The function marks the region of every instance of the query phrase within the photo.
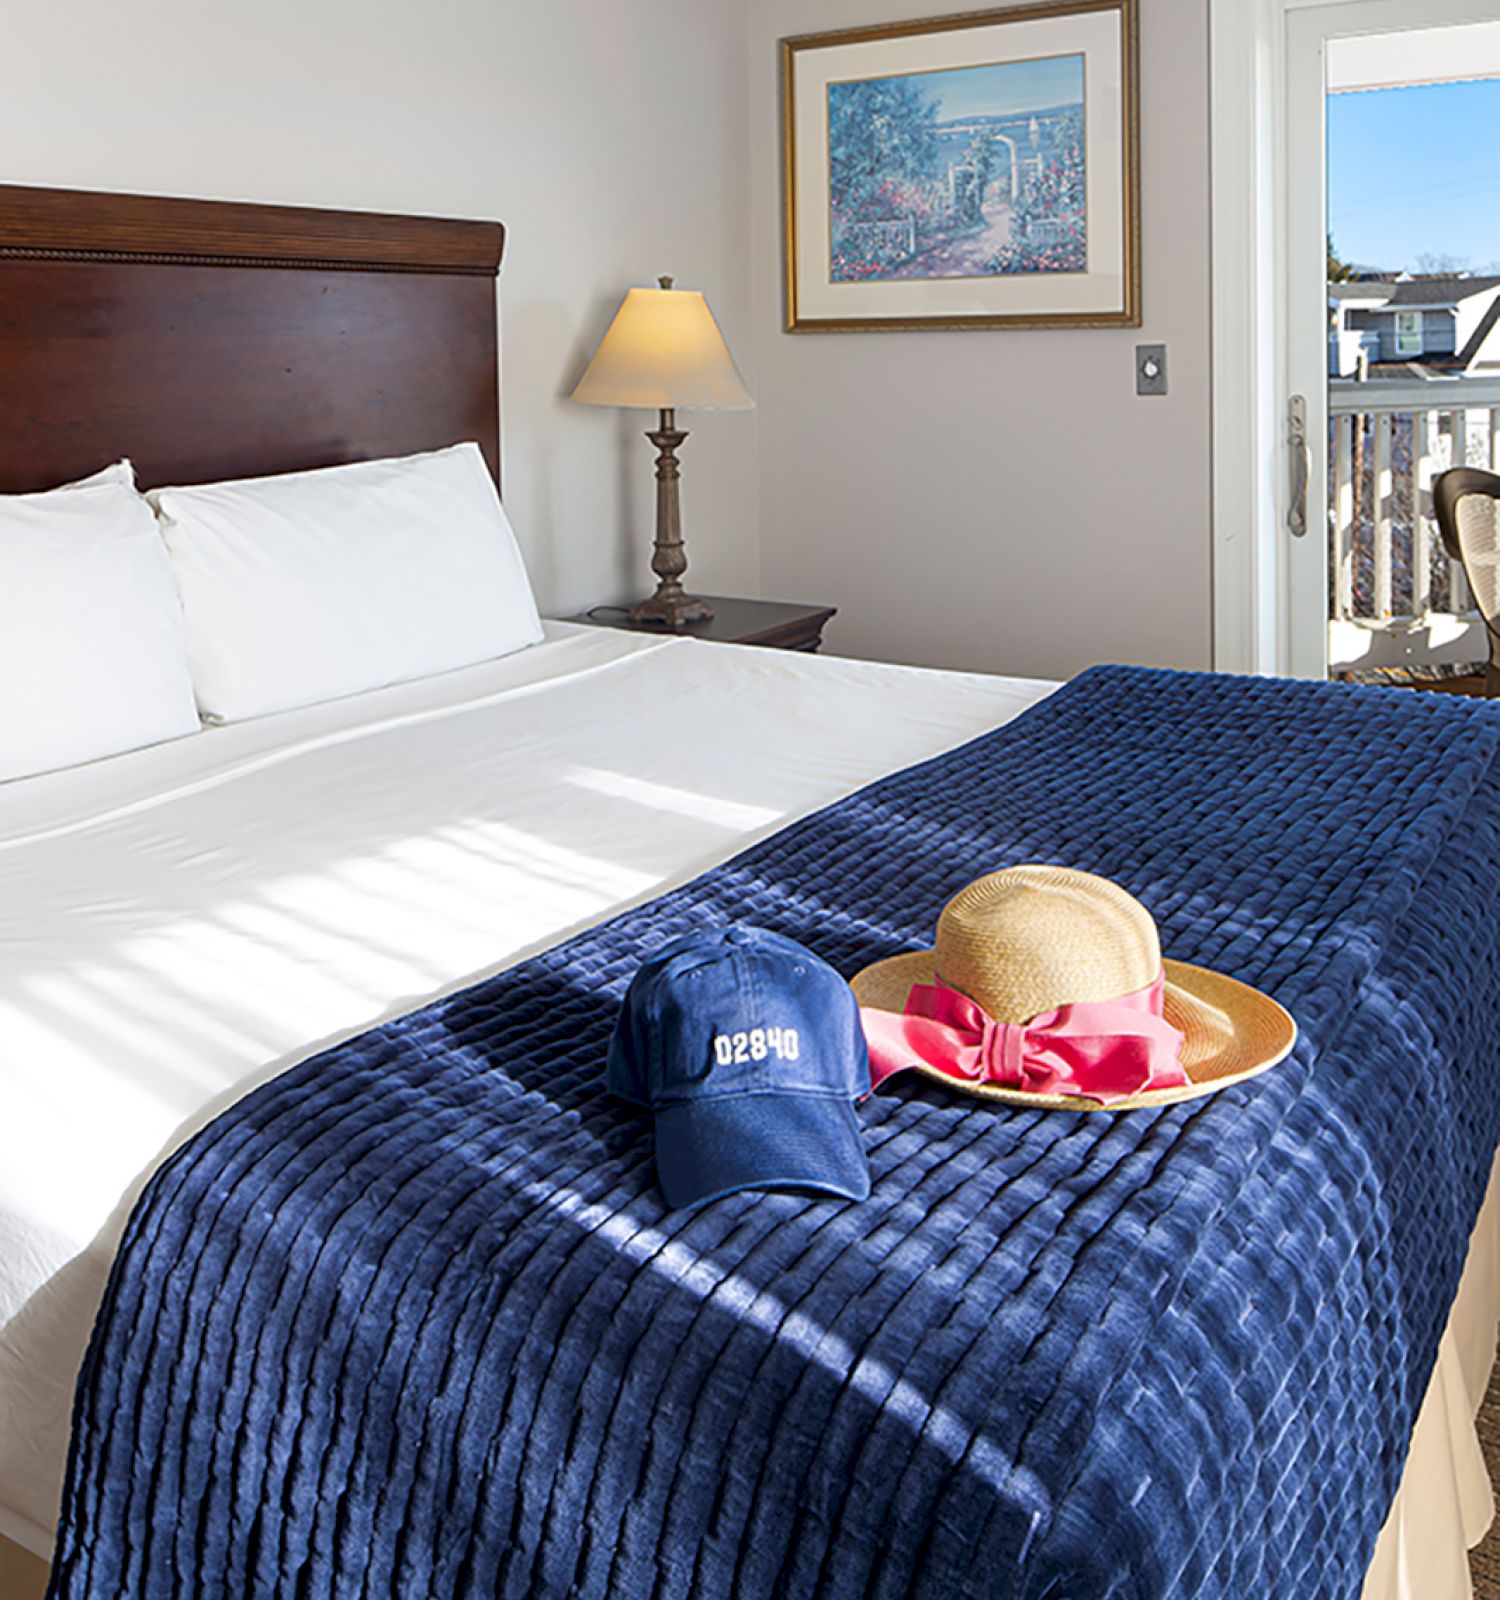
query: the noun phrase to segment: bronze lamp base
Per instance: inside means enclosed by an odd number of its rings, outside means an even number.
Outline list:
[[[713,614],[712,607],[705,600],[685,594],[678,583],[675,587],[675,593],[669,592],[668,585],[664,582],[651,598],[634,604],[629,609],[628,615],[630,623],[676,628],[695,622],[711,620]]]
[[[712,608],[705,600],[687,595],[681,581],[688,565],[681,533],[679,490],[680,464],[675,453],[689,435],[676,428],[674,409],[661,409],[658,429],[645,435],[658,449],[656,468],[657,492],[657,523],[651,566],[659,581],[654,596],[629,607],[630,623],[673,628],[713,618]]]

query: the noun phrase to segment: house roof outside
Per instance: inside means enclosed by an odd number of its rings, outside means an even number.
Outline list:
[[[1396,309],[1423,307],[1453,307],[1463,300],[1500,289],[1500,275],[1468,276],[1451,275],[1401,279],[1372,279],[1330,283],[1328,287],[1331,298],[1341,301],[1360,302]]]

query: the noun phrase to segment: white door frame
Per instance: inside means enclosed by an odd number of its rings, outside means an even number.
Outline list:
[[[1284,0],[1210,0],[1211,374],[1213,661],[1219,671],[1275,673],[1282,659],[1278,517],[1282,499],[1282,454],[1279,436],[1281,322],[1276,254],[1279,229]]]
[[[1210,86],[1213,658],[1216,670],[1275,674],[1289,670],[1285,511],[1289,476],[1286,437],[1286,237],[1287,185],[1284,142],[1286,95],[1285,22],[1289,12],[1334,4],[1365,4],[1367,0],[1210,0]],[[1496,17],[1494,0],[1428,0],[1433,25]],[[1310,491],[1313,530],[1323,533],[1322,487],[1315,482]]]

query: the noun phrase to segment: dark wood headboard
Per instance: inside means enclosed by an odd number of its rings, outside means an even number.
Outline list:
[[[505,237],[499,223],[0,186],[0,493],[49,488],[129,455],[143,487],[271,473],[436,448],[464,439],[477,439],[499,481],[496,279]]]

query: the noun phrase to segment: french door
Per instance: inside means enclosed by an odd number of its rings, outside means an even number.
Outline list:
[[[1282,444],[1279,585],[1281,668],[1297,676],[1324,677],[1328,671],[1330,646],[1329,320],[1327,273],[1328,215],[1325,136],[1329,41],[1360,35],[1393,34],[1500,19],[1500,0],[1343,0],[1307,5],[1285,0],[1284,103],[1281,154],[1283,212],[1277,270],[1283,316],[1279,434]]]

